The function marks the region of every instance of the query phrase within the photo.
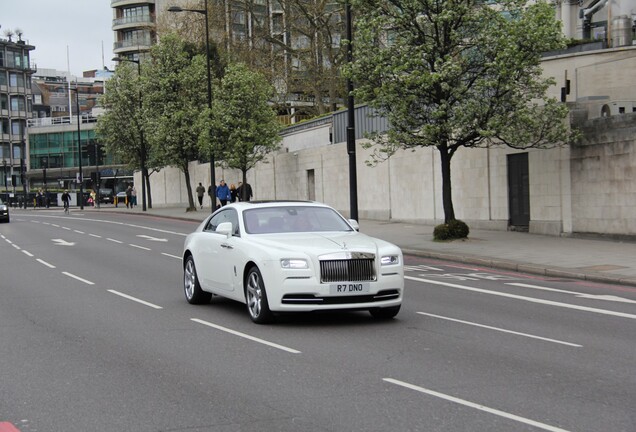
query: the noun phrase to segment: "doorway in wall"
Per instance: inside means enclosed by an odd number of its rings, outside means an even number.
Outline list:
[[[509,218],[509,229],[517,231],[528,231],[530,216],[529,172],[528,163],[528,153],[522,153],[518,154],[512,154],[507,156],[508,175]]]
[[[308,200],[313,201],[315,201],[315,174],[313,169],[309,170],[307,170],[307,194]]]

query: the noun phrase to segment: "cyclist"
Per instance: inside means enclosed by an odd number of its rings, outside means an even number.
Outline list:
[[[61,197],[61,199],[63,202],[64,210],[65,214],[68,214],[69,212],[69,208],[70,196],[68,192],[68,190],[65,190]]]

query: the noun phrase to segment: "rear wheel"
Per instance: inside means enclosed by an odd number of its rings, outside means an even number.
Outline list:
[[[374,318],[382,320],[386,320],[394,318],[399,312],[401,307],[400,305],[396,306],[381,308],[373,308],[369,310],[370,313]]]
[[[245,291],[247,308],[251,319],[254,323],[261,324],[270,323],[273,319],[273,315],[269,307],[267,296],[263,280],[260,272],[257,267],[253,267],[248,271],[247,280]]]
[[[192,256],[187,256],[184,268],[184,293],[187,301],[191,304],[198,304],[209,303],[211,299],[211,293],[205,292],[201,289],[198,279],[195,266],[194,261]]]

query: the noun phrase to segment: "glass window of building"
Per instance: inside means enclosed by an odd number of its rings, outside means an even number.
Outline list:
[[[10,73],[9,76],[9,82],[11,87],[24,87],[24,75],[22,74],[14,73]]]
[[[5,71],[0,71],[0,85],[4,85],[6,86],[8,81],[7,80],[7,76]]]
[[[4,67],[5,66],[4,55],[4,51],[2,50],[0,50],[0,67]]]
[[[6,94],[0,94],[0,109],[3,110],[8,110],[9,105],[8,102],[8,95]]]
[[[9,151],[10,147],[8,143],[2,143],[0,146],[0,158],[5,160],[10,159],[10,153]]]
[[[11,110],[14,111],[24,111],[25,109],[25,101],[23,96],[11,96]]]
[[[21,145],[13,145],[13,159],[20,159],[23,157],[23,153]]]

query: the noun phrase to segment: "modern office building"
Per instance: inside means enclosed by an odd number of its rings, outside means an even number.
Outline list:
[[[30,52],[36,48],[27,44],[18,34],[18,40],[14,42],[12,35],[5,39],[0,39],[0,160],[2,171],[1,183],[3,192],[15,191],[16,186],[22,186],[21,176],[26,155],[26,122],[32,115],[32,96],[31,77],[36,68],[30,63]]]

